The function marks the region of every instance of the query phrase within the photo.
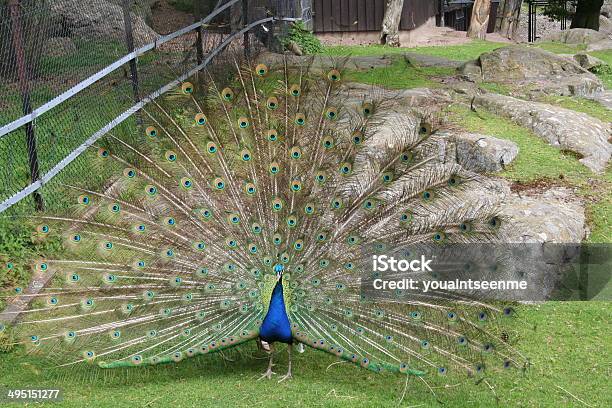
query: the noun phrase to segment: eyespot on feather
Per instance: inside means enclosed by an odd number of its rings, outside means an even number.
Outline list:
[[[194,88],[192,83],[188,82],[184,82],[181,86],[181,89],[183,93],[188,95],[193,93]]]
[[[268,73],[268,68],[265,64],[261,63],[255,67],[255,73],[259,76],[263,77],[264,76]]]

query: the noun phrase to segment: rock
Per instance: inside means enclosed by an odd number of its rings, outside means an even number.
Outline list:
[[[101,38],[125,41],[123,12],[120,6],[105,0],[101,0],[94,2],[83,0],[76,0],[69,2],[55,0],[50,3],[51,14],[62,20],[62,24],[70,34],[71,37],[93,39],[99,40]],[[131,13],[133,32],[135,45],[138,47],[154,41],[157,35],[145,22],[141,17]]]
[[[519,152],[518,146],[512,141],[495,138],[487,135],[468,133],[458,133],[453,135],[453,139],[455,146],[457,163],[461,164],[466,169],[478,172],[498,172],[504,169],[504,166],[512,162]]]
[[[606,34],[591,29],[579,28],[575,28],[562,31],[556,32],[541,39],[541,41],[551,41],[560,42],[568,44],[588,44],[602,40],[606,38]]]
[[[484,53],[479,58],[479,64],[482,70],[483,79],[487,81],[498,81],[502,78],[506,81],[515,81],[544,78],[561,75],[564,76],[575,74],[584,74],[585,72],[580,66],[557,55],[541,49],[533,47],[515,46],[508,46]]]
[[[303,52],[300,46],[294,41],[290,41],[287,46],[287,49],[297,56],[302,56],[303,54]]]
[[[585,53],[578,53],[573,56],[574,60],[582,67],[587,70],[589,70],[607,65],[605,62],[600,59]]]
[[[288,65],[294,67],[309,66],[313,72],[318,72],[327,71],[333,63],[329,57],[317,55],[311,56],[284,55],[279,53],[267,52],[261,54],[260,59],[267,62],[270,65],[282,65],[286,59]],[[346,60],[345,69],[366,70],[387,67],[393,64],[397,57],[387,56],[367,56],[351,57]]]
[[[542,103],[527,101],[507,96],[489,93],[475,97],[474,104],[501,115],[508,117],[518,124],[527,128],[550,143],[551,145],[578,153],[583,157],[579,161],[595,172],[604,172],[612,151],[612,146],[608,141],[610,134],[610,123],[605,123],[584,113]]]
[[[607,50],[612,49],[612,39],[605,39],[592,43],[587,46],[587,51],[594,51]]]
[[[507,196],[502,205],[502,214],[508,217],[509,221],[503,228],[510,242],[525,243],[580,243],[587,235],[584,206],[571,190],[561,187],[553,187],[541,193],[513,193]]]
[[[73,53],[77,50],[76,46],[71,38],[67,37],[54,37],[47,40],[44,49],[44,55],[51,57],[63,57],[69,55]]]
[[[421,67],[436,67],[453,68],[457,68],[462,65],[462,61],[458,61],[450,60],[445,58],[409,52],[404,54],[405,60],[410,64],[415,65]]]
[[[603,90],[603,85],[597,77],[583,68],[574,61],[538,48],[521,46],[507,46],[482,54],[475,63],[482,69],[482,80],[490,82],[505,83],[511,83],[519,89],[529,93],[543,92],[548,94],[588,96]],[[473,65],[465,64],[463,69],[477,72]]]
[[[612,110],[612,90],[606,90],[602,92],[594,95],[589,98],[596,101],[605,107],[610,110]]]
[[[467,78],[471,80],[477,80],[482,78],[482,69],[478,60],[474,60],[472,61],[468,61],[464,63],[457,69],[460,74]]]
[[[602,33],[610,35],[612,32],[612,20],[609,18],[602,15],[599,22],[600,26],[599,28],[599,32]]]

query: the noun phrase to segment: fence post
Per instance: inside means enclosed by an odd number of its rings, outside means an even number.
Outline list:
[[[10,11],[12,30],[12,37],[17,67],[17,71],[22,101],[22,106],[24,115],[29,115],[32,111],[29,84],[29,77],[26,65],[26,56],[24,47],[20,17],[20,9],[19,0],[9,0],[8,3]],[[28,154],[28,161],[32,183],[36,182],[40,177],[39,163],[34,125],[32,120],[25,125]],[[38,191],[34,191],[32,195],[35,202],[35,207],[38,212],[44,210],[44,203],[41,195]]]
[[[203,30],[202,26],[198,26],[196,30],[197,36],[195,44],[196,50],[196,55],[197,65],[202,64],[203,60]],[[201,21],[205,16],[201,16],[201,8],[196,5],[195,8],[196,8],[195,13],[196,21]]]
[[[134,44],[132,26],[130,15],[130,0],[122,0],[124,22],[125,36],[128,53],[134,52]],[[131,78],[134,98],[135,103],[140,101],[139,85],[137,63],[136,59],[132,59],[129,63],[130,67]],[[140,122],[140,118],[138,121]]]
[[[249,4],[248,0],[242,0],[242,22],[243,27],[249,24]],[[244,53],[246,59],[249,59],[250,55],[250,38],[249,31],[245,32],[243,37]]]

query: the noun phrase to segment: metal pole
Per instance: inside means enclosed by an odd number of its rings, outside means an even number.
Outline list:
[[[249,24],[249,4],[248,0],[242,0],[242,22],[244,27]],[[243,37],[244,51],[245,58],[249,60],[250,54],[250,44],[249,31],[245,32]]]
[[[528,4],[528,42],[532,42],[531,31],[532,10],[532,6],[530,1]]]
[[[202,26],[198,26],[196,30],[197,36],[195,44],[196,49],[196,53],[197,65],[201,64],[203,60],[203,31]],[[198,21],[203,17],[199,15],[199,10],[196,16],[196,17]]]
[[[32,111],[29,84],[29,76],[27,70],[25,61],[26,57],[23,43],[22,30],[20,19],[20,9],[19,0],[9,0],[8,4],[10,9],[12,28],[12,37],[16,60],[20,91],[21,92],[23,113],[28,116]],[[33,122],[29,122],[25,125],[28,154],[28,159],[31,181],[34,182],[40,179],[39,164],[35,131]],[[32,193],[35,204],[36,211],[44,211],[44,203],[42,197],[37,190]]]
[[[134,49],[134,44],[132,26],[130,15],[130,0],[123,0],[122,3],[123,9],[124,25],[126,42],[128,53],[131,53]],[[134,99],[135,103],[140,101],[139,85],[137,63],[136,59],[132,59],[129,64],[130,68],[132,85],[133,89]]]

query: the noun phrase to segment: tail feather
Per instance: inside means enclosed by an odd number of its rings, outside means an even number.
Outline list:
[[[354,90],[343,85],[343,63],[336,61],[323,74],[308,66],[289,70],[286,61],[275,66],[236,64],[235,78],[220,84],[207,71],[202,84],[185,83],[168,98],[143,109],[144,133],[127,138],[110,134],[87,154],[93,174],[82,174],[85,181],[97,174],[115,174],[102,188],[64,184],[58,185],[69,204],[63,212],[30,216],[27,222],[35,224],[34,239],[62,236],[66,253],[56,259],[35,260],[32,268],[55,273],[55,283],[32,298],[32,305],[13,329],[29,346],[63,365],[86,361],[108,368],[163,363],[230,348],[257,337],[275,281],[272,267],[279,262],[285,264],[285,298],[297,341],[375,371],[386,370],[418,375],[433,371],[443,375],[452,371],[481,375],[484,367],[522,366],[526,359],[497,336],[507,310],[441,291],[374,301],[362,297],[362,280],[367,266],[363,255],[372,249],[392,251],[416,244],[443,246],[447,243],[501,240],[496,204],[484,179],[442,159],[432,127],[404,108],[387,92]]]

